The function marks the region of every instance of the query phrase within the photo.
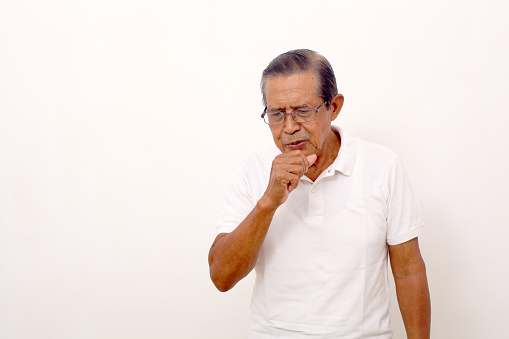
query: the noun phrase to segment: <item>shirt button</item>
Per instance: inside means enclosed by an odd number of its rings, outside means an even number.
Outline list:
[[[310,190],[313,194],[314,193],[316,192],[316,187],[312,186]]]

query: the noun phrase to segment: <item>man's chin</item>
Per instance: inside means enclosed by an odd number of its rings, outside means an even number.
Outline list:
[[[293,152],[291,151],[300,150],[306,156],[308,156],[312,154],[316,154],[316,152],[313,147],[308,147],[311,145],[305,145],[305,147],[291,147],[283,146],[283,147],[279,149],[284,153]]]

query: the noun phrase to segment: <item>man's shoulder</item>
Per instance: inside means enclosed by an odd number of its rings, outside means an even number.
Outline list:
[[[267,178],[270,174],[273,159],[278,153],[277,147],[275,150],[269,148],[269,149],[255,153],[246,156],[235,165],[230,175],[230,180],[242,182],[250,186],[256,186],[266,184]]]
[[[380,144],[369,141],[364,140],[355,138],[356,147],[359,152],[363,152],[370,156],[373,156],[385,158],[390,158],[397,157],[397,154],[390,148]]]
[[[272,147],[256,153],[251,154],[243,159],[238,163],[237,167],[240,167],[246,172],[270,171],[271,165],[273,160],[280,152],[276,147]]]
[[[399,160],[397,153],[388,147],[374,142],[368,141],[362,139],[354,138],[353,140],[355,147],[356,164],[365,170],[369,169],[377,171],[383,171],[383,169],[390,170]]]
[[[341,139],[342,146],[348,150],[353,151],[356,153],[368,153],[368,155],[376,155],[384,157],[391,157],[397,154],[389,148],[380,144],[364,140],[353,136],[345,132],[343,128],[333,125],[332,128],[334,132],[340,135]]]
[[[397,158],[397,154],[391,149],[383,145],[355,137],[348,134],[340,127],[334,126],[335,131],[340,134],[341,138],[342,146],[343,150],[340,150],[340,152],[344,151],[344,153],[350,154],[353,158],[362,159],[370,159],[370,162],[376,160],[386,161],[388,160]]]

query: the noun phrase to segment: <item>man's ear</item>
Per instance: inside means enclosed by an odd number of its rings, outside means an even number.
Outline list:
[[[338,116],[340,112],[344,102],[344,98],[342,94],[338,94],[331,98],[330,103],[332,107],[331,117],[331,121],[334,121]]]

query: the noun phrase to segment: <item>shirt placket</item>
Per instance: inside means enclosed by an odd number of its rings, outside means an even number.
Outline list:
[[[323,218],[324,209],[323,192],[323,187],[322,180],[317,180],[309,187],[308,194],[308,217],[315,219],[319,219]]]

